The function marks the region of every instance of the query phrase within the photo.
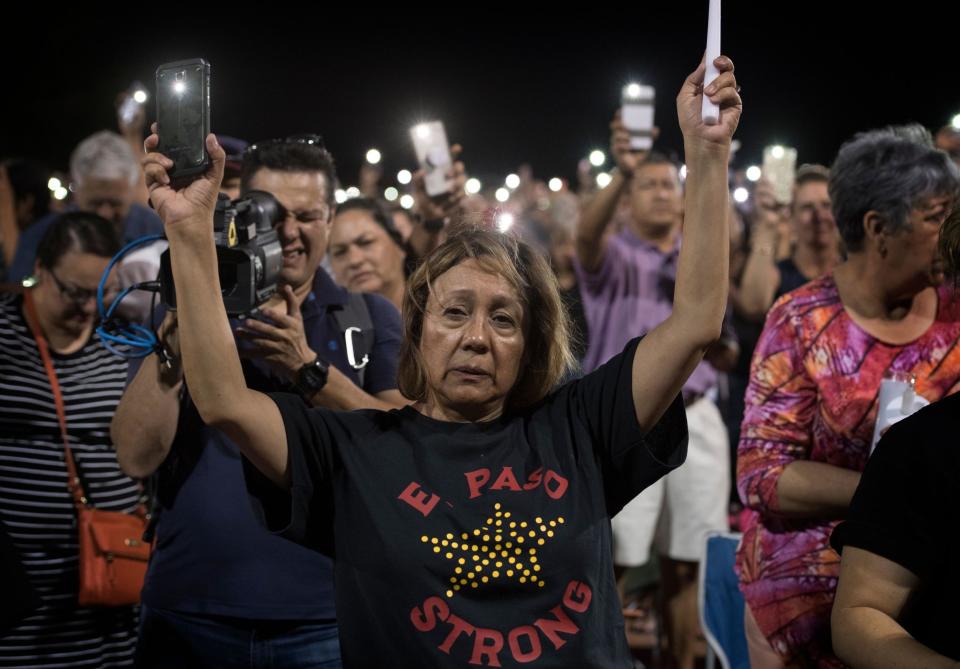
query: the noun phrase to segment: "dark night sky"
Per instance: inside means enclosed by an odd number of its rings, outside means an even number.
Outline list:
[[[166,61],[203,55],[212,65],[212,130],[252,140],[318,130],[339,162],[342,181],[352,183],[365,150],[373,145],[383,151],[387,176],[414,162],[406,131],[414,121],[434,117],[445,120],[450,138],[465,145],[468,171],[489,183],[529,161],[538,177],[574,176],[577,161],[595,147],[606,148],[608,120],[618,104],[620,86],[633,76],[655,85],[657,123],[662,129],[660,147],[668,151],[681,148],[672,100],[684,76],[697,64],[705,39],[707,1],[675,2],[667,9],[648,9],[648,2],[601,16],[566,13],[521,19],[530,12],[459,4],[421,14],[449,19],[445,25],[416,18],[404,4],[389,10],[356,5],[351,16],[307,10],[249,14],[247,20],[191,19],[187,3],[159,23],[132,19],[123,24],[89,18],[77,11],[58,15],[39,45],[1,45],[8,78],[0,156],[32,156],[63,170],[73,144],[95,130],[114,126],[113,98],[135,78],[152,87],[155,66]],[[848,13],[857,5],[865,12],[881,3],[820,2],[794,3],[728,2],[724,9],[723,51],[735,59],[746,108],[737,136],[743,144],[737,164],[758,163],[763,145],[776,142],[798,146],[800,162],[829,162],[841,142],[857,130],[913,119],[935,129],[960,110],[960,7],[922,0],[860,17]]]

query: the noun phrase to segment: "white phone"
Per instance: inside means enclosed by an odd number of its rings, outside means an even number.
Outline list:
[[[795,148],[777,145],[766,146],[763,153],[762,175],[773,185],[774,195],[779,204],[789,204],[792,200],[797,152]]]
[[[452,179],[448,176],[452,163],[452,158],[443,123],[439,121],[433,121],[418,124],[409,129],[419,164],[425,172],[425,186],[428,196],[435,197],[450,192],[452,188]]]
[[[634,150],[650,150],[653,144],[654,112],[655,91],[653,87],[633,82],[624,86],[622,92],[621,121],[630,134],[630,148]]]

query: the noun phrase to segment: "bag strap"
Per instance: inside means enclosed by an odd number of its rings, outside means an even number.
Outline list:
[[[61,390],[56,375],[47,340],[40,329],[35,307],[32,297],[32,290],[25,290],[24,295],[24,312],[26,320],[37,344],[53,393],[59,425],[65,453],[65,458],[68,474],[68,486],[74,501],[75,506],[79,509],[88,505],[88,501],[83,489],[68,440],[65,411]]]
[[[362,293],[349,293],[348,300],[341,309],[334,312],[338,327],[343,334],[349,364],[357,372],[360,389],[364,386],[366,366],[369,362],[374,340],[374,329],[369,308]]]

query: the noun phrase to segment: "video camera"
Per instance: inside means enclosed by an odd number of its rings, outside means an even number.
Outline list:
[[[285,218],[284,208],[271,194],[260,191],[251,191],[241,198],[232,202],[225,194],[219,194],[214,217],[214,232],[219,276],[224,303],[228,316],[238,316],[248,314],[269,299],[277,291],[277,280],[283,264],[282,249],[274,226]],[[169,308],[176,309],[176,294],[168,250],[161,255],[160,281],[162,297]]]

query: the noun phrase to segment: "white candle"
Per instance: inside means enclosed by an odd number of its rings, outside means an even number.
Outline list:
[[[721,5],[721,0],[709,0],[709,12],[705,60],[706,69],[704,83],[704,87],[708,86],[720,75],[714,64],[714,60],[721,55],[720,47]],[[702,121],[708,125],[714,125],[718,123],[720,114],[718,105],[711,102],[705,94],[702,103]]]

